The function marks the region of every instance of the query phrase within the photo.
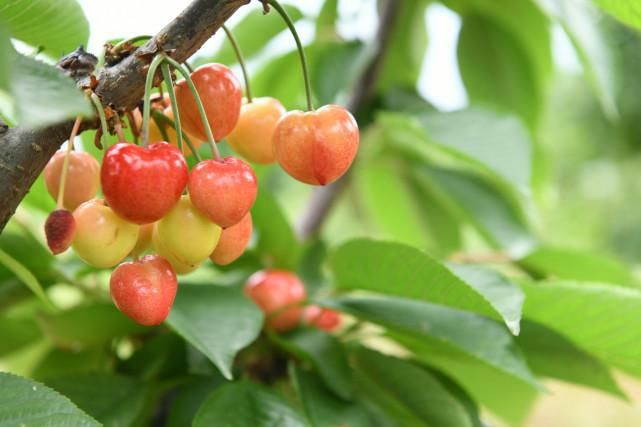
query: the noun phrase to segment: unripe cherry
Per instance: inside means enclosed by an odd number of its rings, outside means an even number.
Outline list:
[[[177,291],[177,278],[168,261],[157,255],[148,255],[138,260],[124,263],[118,266],[112,273],[110,280],[110,292],[114,303],[120,311],[136,322],[147,326],[160,324],[165,320],[169,313]]]
[[[290,272],[282,270],[263,270],[253,274],[248,280],[245,286],[245,294],[253,300],[265,314],[266,328],[278,331],[286,331],[294,328],[299,324],[302,313],[302,304],[306,297],[306,291],[304,286],[297,276]]]
[[[200,266],[200,262],[191,264],[187,264],[176,258],[172,250],[158,238],[157,225],[154,224],[152,235],[153,246],[156,252],[167,260],[171,265],[176,274],[181,275],[187,274],[193,272]]]
[[[106,206],[102,200],[95,199],[81,204],[73,213],[76,224],[76,234],[73,241],[72,246],[76,254],[88,264],[100,268],[113,267],[121,261],[131,252],[135,245],[138,237],[139,229],[138,225],[128,222],[114,213],[110,207]]]
[[[63,206],[68,210],[72,211],[82,203],[95,197],[98,192],[100,184],[100,166],[97,160],[89,154],[85,152],[71,151],[69,154],[69,165],[63,200]],[[67,150],[65,149],[56,152],[49,161],[44,170],[44,179],[48,192],[57,201],[60,183],[60,178]]]
[[[227,265],[239,258],[244,252],[251,238],[253,228],[251,214],[247,213],[240,222],[222,230],[222,234],[218,243],[210,258],[215,264],[222,265]]]
[[[336,329],[340,324],[340,314],[332,309],[322,308],[316,305],[308,305],[303,312],[303,323],[308,325],[317,327],[319,329],[330,332]]]

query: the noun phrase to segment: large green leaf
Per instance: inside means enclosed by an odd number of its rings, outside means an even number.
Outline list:
[[[413,300],[389,297],[361,296],[363,297],[347,297],[331,300],[324,300],[323,303],[367,321],[381,325],[397,333],[449,349],[452,354],[462,353],[538,388],[538,383],[530,371],[520,351],[513,341],[509,333],[497,322],[475,314],[460,310]]]
[[[362,70],[366,64],[365,60],[370,56],[366,45],[359,41],[339,42],[324,43],[316,58],[311,78],[312,87],[319,104],[341,103],[346,95],[345,91],[352,88],[355,82],[362,77]],[[327,77],[341,74],[341,79]]]
[[[0,426],[7,427],[21,426],[38,427],[89,426],[93,427],[102,425],[75,406],[70,400],[51,389],[39,383],[7,373],[0,373]]]
[[[55,309],[37,278],[24,266],[17,260],[1,249],[0,250],[0,265],[12,273],[32,291],[45,305],[47,307],[53,310]]]
[[[108,374],[93,374],[83,374],[49,380],[46,384],[71,399],[76,405],[104,425],[113,427],[133,425],[134,421],[140,416],[143,411],[150,391],[149,386],[134,378]]]
[[[89,24],[80,6],[76,0],[5,0],[0,3],[0,20],[3,20],[12,37],[18,39],[35,47],[42,47],[47,53],[56,58],[75,49],[81,45],[86,45],[89,35]]]
[[[30,318],[17,318],[2,316],[0,319],[0,331],[2,331],[2,338],[0,341],[0,357],[11,352],[16,351],[39,338],[41,335],[36,322]]]
[[[176,395],[172,402],[167,419],[166,427],[182,427],[191,425],[193,419],[199,408],[207,397],[212,391],[223,383],[222,377],[194,376],[175,390]]]
[[[603,10],[621,21],[641,31],[641,4],[635,0],[593,0],[593,2]]]
[[[519,306],[523,298],[517,286],[493,274],[479,270],[466,269],[467,275],[462,279],[454,272],[425,253],[415,248],[397,243],[358,239],[346,243],[335,250],[330,257],[330,265],[334,273],[337,286],[343,289],[360,289],[457,307],[501,319],[516,333],[520,316]],[[465,279],[472,280],[466,283]]]
[[[336,31],[335,26],[339,16],[338,9],[338,0],[325,0],[317,18],[315,22],[316,26],[316,39],[336,39]]]
[[[254,340],[258,335],[261,329],[263,321],[263,315],[256,305],[243,295],[240,289],[206,285],[192,285],[182,284],[180,288],[169,316],[166,321],[175,331],[210,359],[227,379],[232,379],[232,365],[236,354]]]
[[[256,384],[246,381],[242,381],[225,385],[216,390],[207,398],[198,411],[193,422],[193,427],[208,427],[212,426],[239,427],[302,427],[307,426],[301,415],[296,412],[281,396],[270,390]]]

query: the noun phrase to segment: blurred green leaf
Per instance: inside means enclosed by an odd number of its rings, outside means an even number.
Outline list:
[[[360,41],[352,41],[341,43],[333,43],[323,44],[317,55],[311,77],[313,90],[318,100],[319,105],[341,103],[341,95],[348,95],[344,92],[352,88],[357,79],[362,78],[361,74],[368,56],[368,51],[366,46]],[[327,78],[339,74],[342,78]]]
[[[346,243],[335,250],[330,257],[330,264],[335,276],[337,287],[348,290],[365,290],[456,307],[476,312],[498,319],[502,319],[512,330],[517,331],[520,314],[519,306],[522,300],[521,292],[517,286],[500,278],[500,276],[478,270],[465,270],[466,276],[462,278],[442,264],[420,250],[402,244],[361,239],[357,239]]]
[[[300,258],[300,262],[296,270],[296,272],[304,284],[307,291],[308,295],[313,295],[327,285],[328,279],[324,267],[325,260],[328,252],[327,246],[324,241],[317,239],[311,239],[305,243],[304,250]]]
[[[54,378],[91,372],[97,372],[103,370],[109,369],[105,349],[97,347],[91,347],[84,350],[53,348],[46,353],[38,362],[33,369],[30,375],[33,379],[44,381]]]
[[[167,419],[166,427],[182,427],[191,425],[194,417],[199,408],[212,391],[223,383],[222,377],[200,376],[193,376],[184,384],[176,389],[176,395],[172,402]]]
[[[15,318],[3,316],[0,319],[0,331],[2,331],[2,338],[0,341],[0,356],[4,355],[17,350],[34,341],[39,338],[41,334],[37,324],[32,318]]]
[[[58,0],[54,1],[46,0],[5,0],[0,5],[0,20],[3,20],[11,36],[35,47],[42,47],[46,53],[56,58],[75,49],[81,45],[86,45],[89,37],[89,24],[79,3],[75,0]]]
[[[12,258],[19,262],[43,283],[49,284],[56,280],[56,274],[53,268],[54,257],[34,236],[22,229],[11,229],[8,227],[0,236],[0,250],[4,251]],[[16,277],[16,274],[0,263],[0,279],[6,279],[12,277]]]
[[[592,1],[604,11],[626,24],[638,30],[641,30],[641,4],[634,0],[594,0]]]
[[[11,63],[10,59],[13,52],[13,48],[10,41],[10,36],[5,24],[0,17],[0,86],[0,90],[6,90],[10,88],[11,68]]]
[[[172,309],[166,323],[180,335],[210,359],[227,379],[232,379],[232,366],[235,355],[254,340],[258,335],[262,327],[263,317],[261,312],[256,305],[243,295],[240,289],[206,285],[192,285],[182,284],[174,302]]]
[[[187,355],[184,341],[176,335],[171,333],[164,333],[152,337],[143,343],[143,345],[135,351],[133,355],[122,363],[119,367],[119,372],[126,374],[133,375],[146,380],[170,377],[175,377],[184,374],[187,370]]]
[[[198,411],[193,422],[193,427],[208,427],[216,425],[231,427],[301,427],[306,425],[301,415],[296,412],[283,398],[271,390],[247,381],[242,381],[224,385],[209,395]]]
[[[55,310],[55,308],[47,296],[42,286],[34,275],[23,265],[18,261],[12,257],[6,252],[0,249],[0,265],[1,265],[11,272],[33,292],[49,309]]]
[[[324,40],[337,38],[335,26],[339,16],[338,11],[338,0],[324,0],[323,5],[316,20],[316,39]]]
[[[78,427],[89,426],[93,427],[102,425],[79,409],[67,398],[40,383],[31,380],[6,373],[0,373],[0,425],[6,426],[27,425],[31,427],[60,427],[73,425]]]
[[[99,421],[105,426],[132,426],[143,410],[150,391],[147,385],[136,379],[123,376],[108,374],[83,374],[48,380],[47,385],[68,397],[80,408]]]

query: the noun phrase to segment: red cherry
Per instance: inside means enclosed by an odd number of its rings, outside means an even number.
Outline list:
[[[261,309],[264,313],[266,318],[266,327],[276,331],[286,331],[298,326],[302,313],[301,303],[306,297],[306,291],[302,283],[297,276],[290,272],[282,270],[263,270],[253,274],[248,280],[245,287],[245,294],[253,300]]]
[[[209,258],[216,264],[221,265],[227,265],[239,258],[243,254],[252,234],[253,226],[250,212],[246,214],[241,221],[223,230],[221,236],[215,249]]]
[[[65,209],[56,209],[49,214],[45,223],[45,233],[48,246],[54,255],[56,255],[65,251],[71,246],[73,239],[76,233],[76,222],[72,212]]]
[[[274,131],[273,141],[275,157],[283,169],[294,178],[305,183],[313,185],[326,185],[341,177],[347,170],[353,161],[357,151],[359,142],[359,132],[357,123],[351,114],[345,108],[335,105],[327,105],[315,111],[309,112],[293,111],[288,113],[279,120]]]
[[[120,264],[112,273],[110,280],[110,292],[114,303],[119,310],[136,322],[143,325],[156,325],[161,323],[165,320],[169,313],[177,291],[177,278],[168,261],[159,255],[147,255],[139,260]]]
[[[139,224],[144,224],[156,221],[163,217],[178,202],[187,182],[188,176],[187,164],[183,156],[177,148],[164,142],[150,144],[147,148],[126,143],[119,143],[109,148],[104,156],[101,172],[102,189],[107,202],[114,212],[126,220]]]
[[[340,323],[340,314],[333,310],[326,308],[322,308],[316,305],[310,305],[305,308],[303,314],[303,322],[308,325],[317,327],[319,329],[330,332],[337,328]]]
[[[219,141],[231,132],[239,118],[242,96],[241,84],[228,67],[216,63],[200,66],[191,74],[191,78],[199,94],[215,140]],[[186,132],[202,140],[207,140],[207,134],[201,119],[197,105],[192,93],[186,81],[182,80],[175,85],[175,92],[181,116],[181,122]]]
[[[235,157],[227,157],[221,161],[209,160],[198,163],[189,174],[188,189],[192,203],[214,223],[224,228],[231,226],[241,221],[251,208],[256,198],[257,192],[257,179],[253,169],[245,162]]]

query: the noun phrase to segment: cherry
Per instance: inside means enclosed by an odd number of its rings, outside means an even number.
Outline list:
[[[114,213],[112,209],[104,204],[102,200],[94,199],[81,204],[73,213],[76,224],[76,234],[72,246],[77,255],[87,263],[95,267],[102,268],[112,267],[116,265],[130,253],[136,244],[139,232],[139,226],[126,221]]]
[[[113,302],[119,310],[137,323],[148,326],[160,324],[165,320],[169,313],[177,291],[177,278],[168,261],[159,255],[147,255],[139,260],[124,263],[120,265],[112,272],[110,280],[110,291]]]
[[[82,203],[95,197],[98,192],[100,184],[100,166],[97,160],[89,154],[85,152],[71,151],[69,154],[69,162],[65,192],[63,199],[63,206],[67,209],[72,211]],[[57,200],[59,191],[60,181],[64,160],[68,150],[57,151],[48,162],[44,170],[44,178],[47,189],[54,200]]]
[[[263,270],[253,274],[248,280],[245,286],[245,294],[249,297],[259,306],[266,316],[266,327],[276,331],[286,331],[298,326],[302,313],[301,305],[306,296],[306,291],[302,283],[297,276],[290,272],[282,270]]]
[[[358,125],[352,115],[345,108],[335,105],[327,105],[315,111],[308,112],[294,111],[288,113],[280,119],[274,131],[273,141],[275,157],[283,169],[294,178],[305,183],[313,185],[325,185],[334,181],[344,174],[352,163],[358,149],[359,137]]]
[[[152,119],[149,123],[149,130],[148,137],[150,143],[161,142],[165,141],[161,131],[156,123],[156,121]],[[162,108],[154,106],[153,108],[157,108],[161,110],[163,114],[172,120],[174,120],[174,116],[172,108],[169,102],[169,96],[165,95]],[[167,142],[174,146],[178,147],[175,129],[172,126],[168,125],[164,127],[168,138]],[[196,149],[200,147],[204,141],[199,139],[185,131],[185,132]],[[142,117],[139,110],[137,108],[134,112],[134,118],[136,122],[136,126],[140,129],[142,125]],[[184,155],[188,156],[192,154],[191,150],[187,144],[183,141]]]
[[[325,331],[330,332],[336,329],[340,324],[340,314],[333,310],[326,308],[322,308],[316,305],[308,305],[303,312],[303,322],[308,325],[314,326]]]
[[[244,103],[241,108],[240,117],[233,131],[228,135],[227,140],[234,150],[246,159],[252,162],[263,164],[273,163],[275,161],[272,138],[276,124],[281,117],[287,112],[279,101],[273,98],[267,97],[263,98],[256,98],[250,103]]]
[[[164,257],[171,265],[176,274],[182,275],[190,273],[194,271],[199,267],[200,263],[187,264],[176,258],[172,250],[163,242],[159,239],[157,229],[157,224],[154,224],[152,235],[153,246],[158,254]]]
[[[76,223],[73,214],[69,211],[65,209],[56,209],[50,213],[46,220],[44,228],[48,246],[54,255],[61,253],[67,250],[71,245],[76,232]]]
[[[138,238],[134,247],[131,252],[132,257],[137,258],[141,254],[145,252],[151,245],[153,228],[154,228],[154,223],[140,225]]]
[[[245,162],[235,157],[227,157],[220,161],[212,160],[203,161],[194,167],[189,175],[188,188],[192,202],[195,206],[213,222],[224,228],[231,226],[237,223],[248,213],[256,198],[257,192],[257,179],[253,169]]]
[[[209,257],[216,247],[221,235],[221,228],[212,222],[192,205],[189,196],[182,196],[179,201],[166,216],[156,223],[157,239],[163,249],[169,252],[169,260],[174,259],[185,265],[197,265]]]
[[[227,265],[239,258],[243,254],[248,243],[251,237],[253,228],[251,214],[247,213],[240,222],[223,230],[219,241],[210,258],[215,264],[222,265]]]
[[[219,141],[230,133],[238,121],[241,104],[242,92],[240,83],[227,66],[213,63],[200,66],[190,75],[201,99],[207,117],[211,126],[213,135],[216,141]],[[181,116],[181,122],[186,132],[202,140],[207,140],[207,133],[201,119],[195,99],[186,81],[182,80],[175,85],[175,92]]]
[[[177,148],[165,142],[160,142],[144,147],[126,143],[118,143],[109,148],[104,155],[101,173],[101,180],[103,192],[106,200],[110,207],[121,217],[131,222],[142,224],[153,222],[158,220],[168,213],[178,201],[185,187],[188,177],[188,169],[184,157]]]

